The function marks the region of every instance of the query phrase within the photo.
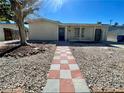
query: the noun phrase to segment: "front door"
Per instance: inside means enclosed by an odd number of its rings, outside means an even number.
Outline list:
[[[10,29],[4,28],[4,32],[5,40],[12,40],[13,38],[12,37],[12,33]]]
[[[59,28],[59,41],[65,41],[65,28]]]
[[[100,29],[96,29],[95,32],[95,41],[99,42],[100,40],[101,42],[102,34],[102,30]]]

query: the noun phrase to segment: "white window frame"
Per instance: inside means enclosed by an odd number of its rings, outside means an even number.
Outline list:
[[[78,28],[74,28],[75,33],[75,37],[80,37],[80,28],[76,27]]]

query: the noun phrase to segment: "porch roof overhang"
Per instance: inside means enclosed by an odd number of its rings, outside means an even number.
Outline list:
[[[109,25],[101,24],[85,24],[73,23],[65,23],[63,24],[59,24],[59,26],[65,27],[69,26],[68,27],[70,26],[75,27],[88,26],[103,27],[103,26],[106,27]]]

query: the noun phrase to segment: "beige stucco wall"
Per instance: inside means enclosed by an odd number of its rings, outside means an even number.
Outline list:
[[[116,42],[117,42],[117,34],[112,32],[108,32],[107,35],[107,41]]]
[[[102,36],[101,40],[103,41],[107,41],[107,38],[108,26],[95,26],[94,29],[101,29],[102,31]],[[94,32],[94,37],[95,35],[95,30]]]
[[[18,30],[18,26],[17,28],[16,24],[0,24],[0,41],[4,41],[5,40],[4,33],[3,29],[5,28],[9,28],[14,30]]]
[[[67,34],[68,32],[68,38],[66,39],[71,40],[75,40],[88,41],[93,41],[94,33],[94,28],[93,27],[89,27],[81,26],[82,27],[77,27],[78,28],[85,28],[84,31],[84,37],[78,38],[80,37],[75,38],[74,35],[75,37],[75,33],[74,28],[77,28],[75,27],[72,27],[68,28],[67,32],[68,30]],[[70,30],[70,31],[69,32],[69,30]]]
[[[65,40],[71,40],[69,41],[73,40],[88,41],[94,41],[95,39],[95,31],[96,29],[100,29],[102,30],[102,34],[101,41],[106,41],[107,39],[107,35],[108,27],[100,25],[79,25],[81,26],[77,25],[79,26],[69,25],[63,24],[61,25],[54,22],[42,20],[37,21],[39,20],[35,21],[33,21],[29,23],[29,40],[58,40],[59,36],[58,33],[59,27],[65,27]],[[80,37],[75,38],[74,36],[75,36],[74,28],[85,28],[84,31],[84,37],[79,36],[81,37],[79,38]],[[80,33],[81,35],[81,32]]]
[[[0,41],[4,41],[5,40],[4,35],[3,28],[0,27]]]
[[[94,41],[94,28],[92,27],[83,27],[81,28],[85,28],[84,31],[84,37],[81,38],[81,40],[88,41],[86,40],[90,41]]]
[[[110,25],[109,30],[107,34],[107,41],[116,42],[117,42],[117,36],[120,35],[124,35],[124,26],[111,26]]]
[[[29,23],[29,33],[30,31],[29,35],[29,39],[32,40],[58,40],[58,25],[55,23],[44,21],[37,21],[39,22],[35,22]]]
[[[74,33],[75,35],[74,31],[74,27],[75,29],[76,27],[77,26],[73,27],[70,26],[67,30],[67,39],[71,41],[77,40],[84,41],[94,41],[95,39],[95,30],[97,29],[101,29],[102,30],[102,34],[101,41],[106,41],[107,39],[107,35],[108,27],[104,26],[81,26],[77,28],[84,28],[84,37],[80,37],[79,39],[79,37],[77,38],[73,37],[75,36]]]

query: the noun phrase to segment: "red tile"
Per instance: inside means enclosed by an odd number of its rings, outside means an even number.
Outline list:
[[[68,64],[61,64],[60,69],[63,70],[69,70],[69,68]]]
[[[58,59],[54,59],[52,62],[52,64],[60,64],[60,60]]]
[[[73,70],[75,71],[71,71],[72,78],[77,78],[82,79],[81,73],[80,70]]]
[[[59,79],[60,77],[60,71],[58,70],[50,70],[49,75],[48,73],[48,78],[51,79]]]
[[[61,57],[66,57],[68,55],[66,54],[61,54]]]
[[[71,79],[61,79],[60,82],[60,93],[75,93],[75,91],[73,83]]]
[[[67,56],[63,56],[62,55],[61,60],[65,60],[69,58]]]
[[[77,64],[75,60],[73,59],[69,59],[69,64]]]

